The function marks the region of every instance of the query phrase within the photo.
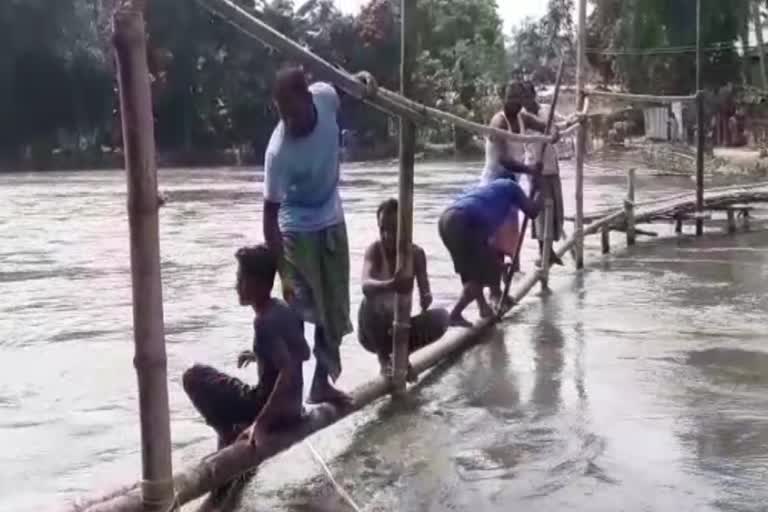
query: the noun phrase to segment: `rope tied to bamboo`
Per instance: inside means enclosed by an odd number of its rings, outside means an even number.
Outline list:
[[[172,512],[180,510],[181,505],[178,492],[176,492],[174,478],[169,479],[153,480],[141,480],[140,485],[143,503],[151,507],[156,506],[164,506],[168,504],[167,512]],[[156,495],[164,496],[171,493],[172,498],[170,501],[161,498],[155,499]]]
[[[376,98],[378,95],[379,89],[378,84],[374,76],[370,72],[366,71],[362,71],[355,74],[355,78],[364,86],[362,93],[362,99],[370,100]]]

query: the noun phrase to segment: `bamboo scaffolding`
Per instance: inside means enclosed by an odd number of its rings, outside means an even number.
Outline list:
[[[399,148],[399,198],[396,272],[402,275],[413,276],[413,250],[412,241],[413,219],[414,178],[416,127],[412,120],[401,116],[400,121]],[[409,359],[409,341],[412,300],[412,291],[396,295],[393,330],[393,393],[400,394],[405,393]],[[402,0],[401,20],[401,93],[405,98],[412,93],[412,75],[417,51],[416,10],[416,0]]]
[[[101,498],[75,505],[69,510],[96,512],[142,512],[148,510],[170,510],[221,486],[306,437],[387,395],[393,389],[389,378],[379,377],[353,390],[351,406],[341,410],[327,404],[313,408],[306,421],[294,429],[271,435],[254,447],[238,442],[204,459],[198,464],[171,477],[170,448],[161,297],[157,213],[158,205],[151,109],[142,16],[140,11],[120,10],[115,17],[115,27],[125,26],[125,31],[118,30],[115,41],[118,60],[129,185],[129,214],[131,229],[134,297],[148,300],[134,300],[137,356],[136,363],[142,407],[142,434],[145,462],[142,482],[115,491]],[[373,95],[361,81],[334,67],[283,36],[227,0],[199,0],[224,8],[235,25],[269,45],[282,50],[354,95],[385,111],[416,122],[443,121],[485,135],[492,133],[527,142],[548,142],[550,137],[511,137],[508,132],[488,128],[413,102],[383,89]],[[420,373],[479,341],[501,319],[493,317],[468,330],[447,337],[415,353],[412,359],[413,370]],[[623,210],[608,213],[583,229],[582,176],[577,175],[577,230],[554,253],[561,258],[576,245],[582,246],[584,237],[627,222]],[[719,207],[734,202],[768,201],[767,184],[764,191],[751,188],[712,194],[704,203]],[[636,222],[697,207],[695,198],[673,202],[663,200],[636,213]],[[540,269],[530,273],[511,294],[513,305],[523,299],[536,284],[548,276]],[[580,74],[584,64],[582,39],[585,19],[585,1],[579,0],[580,39]],[[585,97],[582,81],[579,102],[583,104]],[[155,503],[148,503],[150,492]]]
[[[138,380],[142,454],[142,481],[138,488],[143,511],[174,511],[174,490],[172,476],[171,445],[161,276],[158,219],[159,200],[158,196],[152,107],[143,11],[146,3],[129,1],[121,2],[114,16],[113,44],[116,57],[128,194],[127,208],[129,221],[135,355],[134,362]]]
[[[697,210],[699,214],[703,213],[704,203],[704,157],[705,135],[704,108],[704,95],[700,91],[697,95],[696,108],[697,106],[697,138],[696,161],[696,194]],[[703,233],[703,218],[696,220],[696,235],[700,237]]]
[[[584,163],[587,150],[586,146],[588,125],[583,123],[577,129],[575,155],[576,159],[575,166],[575,221],[574,232],[576,243],[574,250],[575,265],[577,269],[583,268],[584,263],[583,238],[582,234],[584,223],[583,189],[584,185]],[[577,36],[577,64],[576,77],[577,99],[577,110],[581,111],[584,107],[587,97],[585,88],[587,59],[586,58],[586,0],[578,0],[577,14],[578,31]]]

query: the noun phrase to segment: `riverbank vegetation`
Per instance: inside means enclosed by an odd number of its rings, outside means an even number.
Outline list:
[[[121,141],[108,21],[116,0],[5,0],[0,7],[0,154],[0,169],[121,166]],[[151,0],[148,16],[150,61],[159,159],[163,165],[209,165],[259,162],[276,119],[270,98],[270,82],[284,59],[246,37],[192,0]],[[495,0],[420,0],[420,48],[415,99],[482,123],[499,107],[499,86],[512,76],[529,77],[542,84],[551,81],[559,59],[566,58],[566,84],[572,77],[575,61],[573,0],[547,0],[547,14],[540,19],[526,19],[505,36]],[[694,90],[695,1],[592,0],[588,30],[593,83],[619,85],[635,92],[686,94]],[[369,0],[356,15],[341,14],[332,0],[236,0],[242,6],[328,60],[352,71],[370,70],[384,86],[397,90],[399,70],[399,0]],[[762,87],[755,52],[741,50],[749,43],[754,11],[751,0],[735,0],[724,10],[717,0],[703,0],[704,84],[713,91],[731,82]],[[395,154],[396,122],[351,100],[346,100],[342,120],[351,159],[380,158]],[[438,146],[469,155],[479,147],[470,136],[447,127],[420,129],[420,144],[428,153]],[[674,46],[675,52],[636,50]]]

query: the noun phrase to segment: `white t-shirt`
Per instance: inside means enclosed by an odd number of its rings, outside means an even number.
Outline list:
[[[303,137],[293,137],[286,131],[282,120],[274,129],[265,154],[264,198],[268,201],[281,204],[279,211],[279,222],[282,232],[307,232],[316,231],[345,222],[341,199],[338,191],[340,166],[339,126],[336,117],[341,102],[335,90],[330,84],[318,82],[309,87],[317,113],[317,124],[311,133]]]
[[[509,175],[509,173],[501,163],[503,159],[508,158],[524,164],[525,152],[525,145],[521,142],[515,142],[507,140],[493,140],[489,137],[485,137],[485,163],[483,171],[481,175],[481,183],[485,184],[501,176]],[[519,114],[514,121],[518,123],[518,134],[524,134],[524,127]],[[510,120],[501,112],[507,122],[509,131],[511,131]],[[519,179],[519,176],[514,176]]]

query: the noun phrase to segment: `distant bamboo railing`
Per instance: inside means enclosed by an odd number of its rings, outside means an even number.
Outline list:
[[[607,98],[632,102],[668,103],[683,102],[693,102],[697,100],[697,95],[674,96],[660,95],[638,94],[619,92],[604,91],[592,89],[585,89],[584,94],[588,96]]]

